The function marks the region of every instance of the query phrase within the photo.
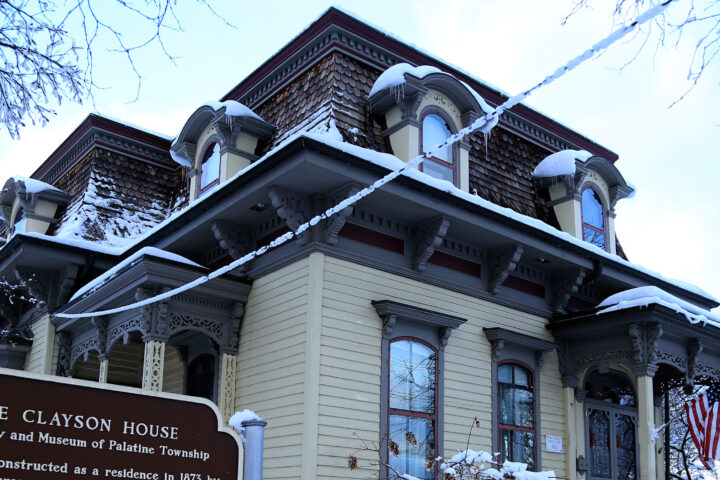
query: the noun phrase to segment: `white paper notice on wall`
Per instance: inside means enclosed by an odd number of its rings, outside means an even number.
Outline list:
[[[557,436],[546,435],[546,451],[548,452],[563,453],[562,438],[563,437]]]

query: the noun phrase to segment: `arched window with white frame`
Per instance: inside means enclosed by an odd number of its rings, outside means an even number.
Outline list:
[[[608,250],[607,239],[607,233],[605,217],[606,210],[600,196],[593,187],[587,186],[582,191],[581,199],[583,238],[584,240],[605,250]]]
[[[429,153],[438,146],[444,143],[454,132],[450,122],[437,110],[430,110],[422,117],[421,144],[422,153]],[[421,165],[421,171],[433,177],[451,182],[455,185],[457,185],[456,159],[455,150],[452,145],[448,145],[427,158]]]

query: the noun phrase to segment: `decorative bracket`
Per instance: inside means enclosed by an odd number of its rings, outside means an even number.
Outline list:
[[[322,241],[330,245],[336,245],[338,240],[337,236],[345,224],[347,217],[352,215],[354,207],[352,205],[336,213],[332,216],[324,220],[324,227],[322,231]],[[357,194],[362,188],[360,185],[351,183],[342,187],[329,195],[329,202],[327,202],[327,207],[336,205],[343,200]]]
[[[75,281],[80,270],[80,266],[76,264],[69,264],[62,270],[39,271],[34,269],[16,266],[14,270],[15,274],[21,281],[25,283],[31,295],[36,298],[44,302],[48,312],[52,313],[69,300],[71,292],[75,284]]]
[[[299,194],[288,189],[275,185],[268,190],[268,194],[274,207],[275,207],[278,215],[281,219],[285,220],[286,224],[293,232],[297,231],[298,227],[304,223],[309,216],[310,210],[310,203],[309,199],[301,197]],[[303,245],[309,242],[310,238],[308,230],[298,236],[297,240],[298,244]]]
[[[227,325],[226,338],[226,345],[221,346],[220,352],[235,355],[237,355],[239,347],[240,335],[241,327],[244,316],[244,304],[239,302],[234,304],[230,312],[229,319],[230,320]]]
[[[427,262],[434,252],[436,247],[440,245],[445,237],[450,224],[450,218],[443,216],[439,216],[429,220],[415,225],[415,253],[413,259],[413,268],[421,272],[426,271]]]
[[[141,307],[142,326],[141,330],[143,333],[142,339],[146,342],[150,340],[167,341],[170,334],[170,323],[168,313],[169,303],[169,299],[164,299],[149,305]],[[163,294],[171,289],[168,287],[159,288],[138,287],[135,296],[136,300],[141,301],[159,294]]]
[[[105,316],[101,316],[97,317],[92,317],[91,322],[95,328],[97,332],[97,339],[98,337],[97,347],[99,354],[99,360],[101,361],[108,358],[107,351],[107,334],[108,318]]]
[[[641,376],[653,376],[657,370],[658,366],[656,365],[658,340],[663,332],[662,327],[656,324],[644,325],[640,325],[633,323],[628,328],[628,332],[632,345],[631,368],[634,374]]]
[[[551,312],[558,313],[565,313],[567,304],[572,294],[576,293],[582,284],[584,279],[587,274],[587,270],[583,268],[576,268],[559,274],[554,278],[552,291],[553,293],[553,298],[550,304]]]
[[[250,237],[247,230],[238,225],[223,221],[218,220],[211,223],[211,229],[221,248],[224,249],[233,260],[237,260],[252,250]],[[250,262],[245,263],[237,269],[242,272],[249,270],[250,266]]]
[[[699,355],[703,350],[703,344],[696,338],[694,338],[689,340],[687,347],[687,369],[685,379],[685,389],[691,392],[694,385],[694,380],[696,375],[696,371]]]
[[[516,244],[510,246],[495,250],[490,253],[490,257],[492,262],[491,271],[489,282],[489,291],[493,294],[498,294],[501,285],[507,278],[510,272],[514,271],[524,252],[524,246]]]

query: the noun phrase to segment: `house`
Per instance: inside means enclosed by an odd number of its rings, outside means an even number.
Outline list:
[[[361,447],[361,440],[378,443],[382,461],[422,479],[434,476],[425,469],[426,458],[464,449],[475,417],[472,445],[566,478],[664,478],[667,459],[652,427],[663,422],[662,397],[669,384],[687,385],[720,378],[720,325],[709,312],[719,302],[698,288],[643,269],[626,260],[614,227],[614,205],[634,192],[616,166],[617,154],[522,104],[507,110],[490,133],[476,132],[437,152],[435,147],[506,100],[503,93],[333,7],[219,100],[197,108],[174,139],[92,113],[31,176],[9,178],[0,198],[9,238],[0,251],[0,270],[5,280],[2,313],[7,328],[0,352],[3,366],[209,398],[217,402],[226,419],[237,409],[250,408],[267,420],[264,461],[266,478],[366,478],[373,466],[349,472],[346,456]],[[333,215],[314,219],[310,228],[252,258],[248,255],[371,185],[422,152],[433,152],[426,161]],[[398,443],[398,455],[388,454],[388,439]],[[362,451],[361,460],[372,460],[372,452]]]

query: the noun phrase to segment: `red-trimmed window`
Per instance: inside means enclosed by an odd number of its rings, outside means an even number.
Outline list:
[[[218,142],[213,142],[206,148],[200,168],[200,177],[198,183],[198,198],[215,186],[219,184],[220,172],[220,146]]]
[[[415,338],[407,337],[398,337],[390,342],[388,405],[388,462],[391,467],[402,474],[407,474],[422,479],[431,479],[435,477],[434,470],[427,471],[427,459],[437,457],[437,423],[438,419],[437,404],[438,385],[437,372],[438,351],[430,345]]]
[[[421,146],[423,153],[427,153],[446,141],[453,133],[450,123],[438,112],[434,111],[430,111],[422,118]],[[451,182],[456,185],[456,171],[455,150],[451,144],[426,159],[421,165],[421,171],[433,177]]]
[[[583,239],[588,242],[601,248],[607,250],[607,238],[605,224],[605,209],[598,193],[591,187],[585,187],[582,192],[582,205]]]
[[[497,373],[498,389],[498,431],[500,458],[501,463],[507,460],[526,463],[529,470],[535,470],[536,446],[536,432],[534,386],[533,371],[517,363],[503,363],[498,365]]]

